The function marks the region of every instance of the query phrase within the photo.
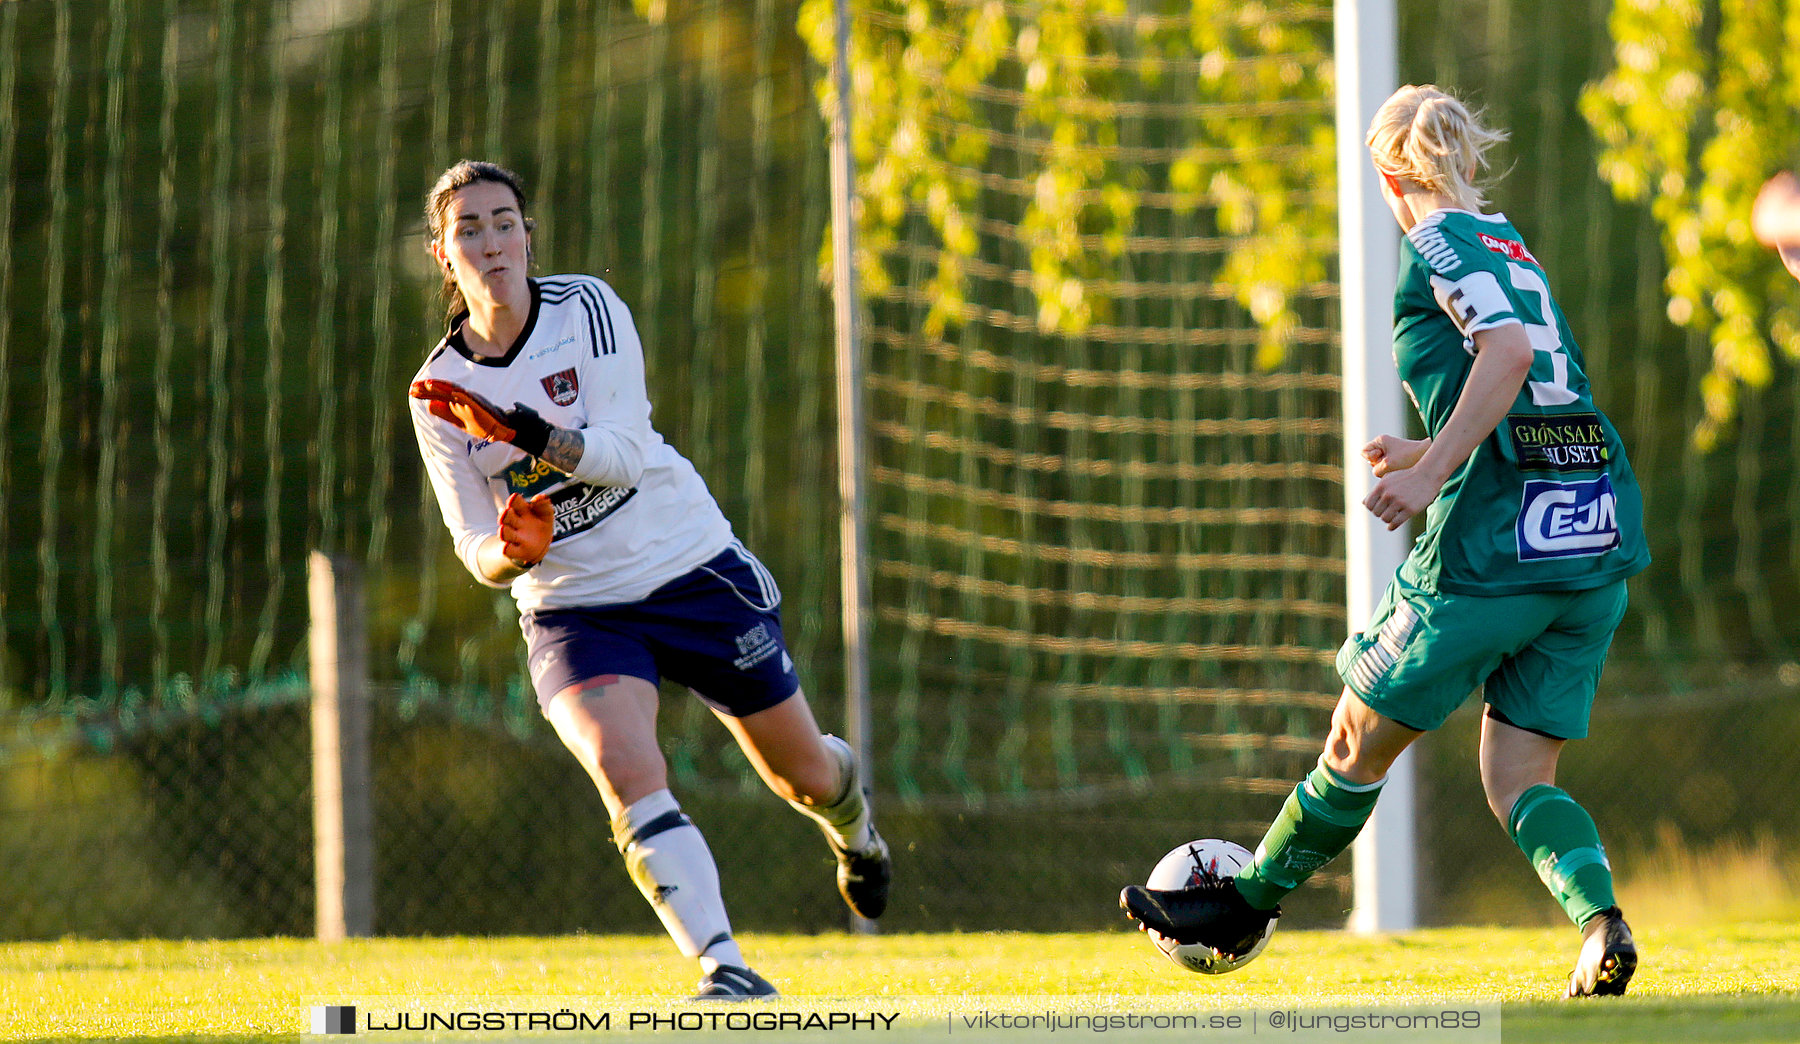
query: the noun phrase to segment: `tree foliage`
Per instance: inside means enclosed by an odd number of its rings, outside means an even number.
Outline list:
[[[1773,171],[1792,163],[1800,136],[1800,0],[1616,0],[1609,23],[1617,67],[1583,93],[1581,109],[1601,140],[1600,173],[1622,200],[1648,203],[1661,229],[1667,264],[1668,315],[1676,324],[1707,333],[1713,349],[1712,365],[1700,388],[1706,414],[1694,437],[1700,447],[1710,448],[1731,428],[1741,389],[1762,387],[1771,380],[1775,347],[1790,358],[1800,358],[1800,311],[1791,282],[1772,253],[1756,245],[1750,231],[1751,206],[1760,185]]]
[[[1292,303],[1301,286],[1323,279],[1335,232],[1330,8],[1293,2],[1227,3],[1216,0],[1168,0],[1152,13],[1122,0],[1047,0],[1027,6],[994,0],[857,0],[852,11],[853,146],[858,172],[860,270],[867,293],[881,294],[890,276],[880,261],[900,244],[909,221],[922,218],[934,243],[929,330],[940,331],[969,312],[967,272],[984,254],[984,231],[998,214],[1026,248],[1037,326],[1045,333],[1078,333],[1105,316],[1107,302],[1091,284],[1122,253],[1148,197],[1181,214],[1205,209],[1229,244],[1218,276],[1263,330],[1263,363],[1273,363],[1298,321]],[[828,70],[834,54],[833,0],[804,0],[799,27],[815,58]],[[1156,154],[1148,160],[1120,140],[1121,122],[1155,113]],[[834,104],[830,76],[820,76],[819,95],[827,110]]]

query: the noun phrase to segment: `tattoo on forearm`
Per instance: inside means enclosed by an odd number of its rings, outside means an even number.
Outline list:
[[[582,456],[585,446],[584,436],[578,431],[557,427],[550,432],[545,450],[540,459],[566,474],[573,474]]]

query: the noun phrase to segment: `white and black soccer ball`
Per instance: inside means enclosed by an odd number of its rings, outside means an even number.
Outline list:
[[[1200,839],[1180,846],[1167,853],[1154,867],[1146,884],[1152,889],[1169,890],[1189,887],[1200,882],[1204,875],[1233,876],[1252,861],[1252,853],[1236,843],[1218,839]],[[1222,974],[1237,970],[1257,957],[1265,948],[1275,929],[1275,921],[1272,917],[1260,938],[1248,952],[1235,956],[1223,955],[1213,948],[1199,944],[1182,944],[1167,938],[1152,930],[1145,931],[1159,950],[1181,968],[1203,974]]]

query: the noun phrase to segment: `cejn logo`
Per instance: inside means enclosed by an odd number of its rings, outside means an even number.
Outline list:
[[[1619,545],[1621,539],[1617,519],[1617,500],[1609,478],[1604,474],[1594,479],[1572,482],[1526,481],[1517,527],[1519,560],[1523,562],[1562,558],[1597,556]]]

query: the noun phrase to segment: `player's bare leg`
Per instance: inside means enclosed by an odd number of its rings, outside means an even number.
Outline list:
[[[545,712],[561,739],[593,779],[611,818],[613,835],[631,877],[684,955],[699,959],[704,974],[698,999],[739,999],[774,996],[776,989],[748,968],[732,934],[720,891],[717,866],[703,837],[668,790],[666,765],[656,741],[657,687],[645,679],[609,675],[561,690]]]
[[[1592,819],[1574,799],[1555,786],[1556,766],[1564,741],[1500,722],[1491,714],[1483,719],[1480,753],[1481,777],[1491,810],[1531,861],[1546,886],[1582,932],[1583,944],[1566,992],[1569,997],[1623,994],[1636,968],[1637,955],[1630,929],[1613,898],[1611,871]]]
[[[1545,736],[1508,725],[1491,717],[1484,717],[1480,739],[1479,758],[1481,780],[1490,810],[1504,827],[1519,797],[1531,787],[1541,785],[1554,786],[1559,758],[1565,741]]]
[[[659,702],[658,689],[644,678],[610,675],[561,690],[551,702],[545,714],[564,743],[592,778],[613,821],[631,804],[655,792],[667,789],[667,769],[656,738],[656,718]]]
[[[840,793],[844,782],[839,760],[827,746],[803,693],[798,692],[770,708],[740,717],[723,714],[716,715],[738,743],[761,778],[783,800],[813,806],[825,804]]]
[[[873,825],[867,786],[850,746],[838,737],[821,734],[803,693],[799,691],[773,707],[740,717],[718,715],[767,785],[794,808],[819,824],[836,858],[838,890],[852,911],[865,918],[878,918],[886,909],[891,877],[889,849]]]
[[[1325,765],[1351,783],[1360,785],[1373,784],[1384,780],[1393,763],[1406,748],[1423,733],[1394,721],[1370,707],[1346,686],[1334,711],[1332,724],[1321,760]]]

